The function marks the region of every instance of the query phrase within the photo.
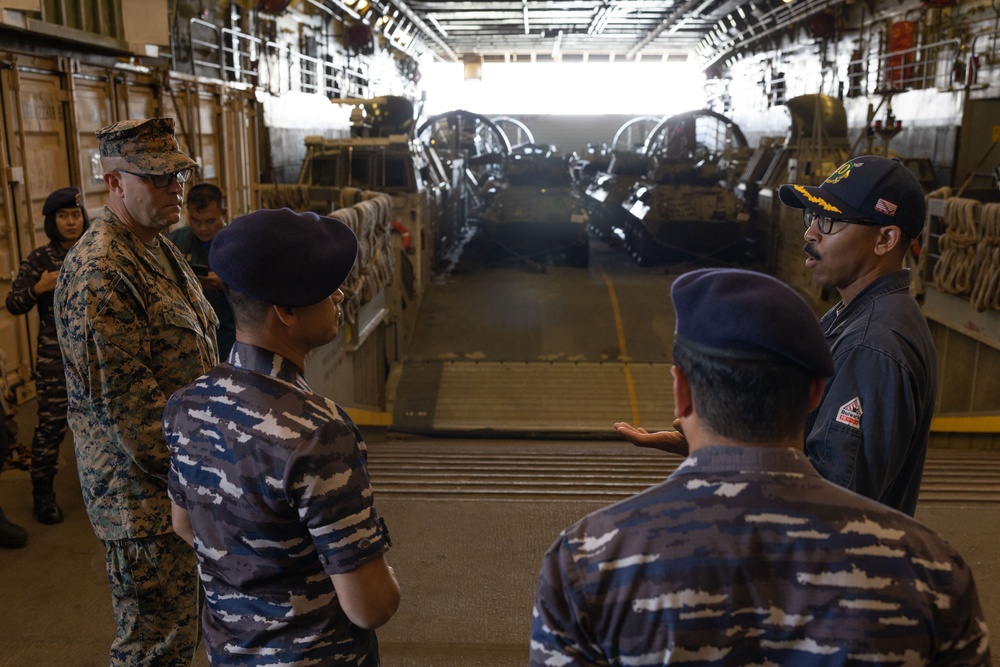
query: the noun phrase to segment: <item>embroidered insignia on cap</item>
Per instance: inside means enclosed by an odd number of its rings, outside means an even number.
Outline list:
[[[853,167],[862,167],[864,163],[848,161],[842,165],[832,174],[826,179],[825,183],[835,184],[844,179],[850,176]]]
[[[821,206],[824,210],[837,213],[842,211],[834,205],[829,203],[825,199],[816,196],[811,193],[805,188],[799,185],[793,185],[794,189],[803,195],[809,202]]]
[[[897,209],[897,205],[880,198],[875,205],[875,210],[889,216],[894,216]]]
[[[839,408],[837,417],[835,421],[841,423],[845,424],[854,428],[860,428],[860,420],[863,412],[861,407],[859,398],[855,398],[850,401]]]

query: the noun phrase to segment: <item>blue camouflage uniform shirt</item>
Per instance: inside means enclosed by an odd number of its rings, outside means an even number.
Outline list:
[[[801,452],[791,449],[715,446],[695,451],[664,483],[590,515],[563,532],[544,557],[536,595],[531,638],[531,665],[537,667],[615,665],[849,665],[990,665],[989,638],[971,572],[962,559],[940,536],[910,517],[823,480]]]
[[[24,260],[6,298],[7,309],[14,315],[27,314],[37,303],[39,323],[37,346],[37,353],[39,360],[62,360],[59,346],[53,311],[54,292],[37,295],[32,294],[32,289],[45,271],[59,271],[68,250],[54,241],[31,252]]]
[[[339,605],[330,575],[349,572],[384,553],[389,547],[388,533],[375,509],[366,464],[366,448],[357,427],[334,402],[311,391],[300,369],[268,350],[237,342],[226,362],[172,396],[164,413],[164,429],[171,455],[169,489],[172,500],[189,513],[202,583],[206,594],[203,618],[205,644],[213,665],[378,665],[376,633],[352,625]]]
[[[832,350],[835,372],[826,384],[820,407],[807,417],[805,449],[809,459],[824,478],[910,515],[915,513],[925,459],[937,388],[936,354],[929,328],[917,302],[909,293],[909,271],[903,270],[878,278],[845,307],[835,306],[819,321]]]
[[[157,238],[178,276],[179,282],[165,272],[154,254],[106,207],[67,254],[59,275],[54,298],[56,324],[66,372],[69,424],[72,429],[84,501],[97,537],[104,541],[151,537],[172,532],[170,504],[166,493],[169,457],[162,430],[162,410],[169,396],[218,362],[215,329],[218,321],[195,276],[175,248],[162,234]]]

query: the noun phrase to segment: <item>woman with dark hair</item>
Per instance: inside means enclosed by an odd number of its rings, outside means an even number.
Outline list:
[[[45,201],[42,212],[45,217],[44,230],[51,243],[33,251],[22,263],[6,300],[7,309],[13,314],[26,314],[37,304],[39,321],[35,375],[38,410],[38,422],[31,445],[31,474],[35,516],[40,523],[53,524],[63,521],[63,513],[56,502],[53,484],[58,465],[58,450],[67,430],[67,404],[65,374],[53,316],[53,296],[59,270],[68,251],[89,226],[89,219],[81,201],[79,188],[69,187],[53,191]]]

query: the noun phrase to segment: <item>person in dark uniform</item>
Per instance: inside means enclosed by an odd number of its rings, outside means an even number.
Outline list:
[[[782,204],[804,210],[806,266],[819,286],[837,291],[842,299],[821,318],[820,324],[833,354],[835,372],[826,385],[821,403],[807,420],[805,451],[816,468],[827,479],[909,514],[915,513],[929,439],[937,388],[936,352],[928,324],[916,300],[910,295],[910,271],[902,267],[912,239],[920,236],[925,223],[925,197],[917,177],[898,160],[877,156],[861,156],[844,163],[819,186],[784,185],[778,190]]]
[[[937,387],[936,353],[929,328],[916,300],[909,294],[910,272],[902,266],[912,238],[919,237],[925,222],[925,198],[918,179],[900,161],[877,156],[862,156],[846,162],[819,186],[782,185],[778,194],[786,206],[804,209],[806,267],[820,287],[837,290],[842,300],[819,320],[833,355],[835,372],[827,382],[820,406],[807,418],[805,453],[824,478],[911,515],[915,513],[930,432]],[[684,454],[684,438],[677,430],[649,433],[623,422],[614,427],[633,443]]]
[[[16,315],[26,314],[37,305],[39,321],[35,375],[38,412],[37,424],[32,441],[30,470],[33,492],[33,509],[36,519],[43,524],[55,524],[63,521],[63,513],[56,501],[53,485],[58,468],[59,448],[67,432],[67,403],[65,370],[58,340],[53,312],[53,296],[59,270],[68,251],[89,227],[89,219],[81,201],[81,191],[73,186],[53,191],[43,204],[44,230],[50,242],[30,253],[22,263],[6,299],[7,310]]]
[[[206,297],[211,304],[219,320],[219,327],[216,333],[220,359],[226,359],[235,341],[235,326],[232,310],[223,293],[221,279],[208,267],[208,256],[212,241],[217,233],[227,225],[228,214],[222,190],[212,183],[200,183],[190,188],[187,195],[186,206],[189,226],[181,227],[169,233],[168,238],[176,245],[197,275]]]
[[[262,210],[237,218],[214,238],[208,263],[221,278],[236,319],[237,341],[227,361],[172,395],[164,412],[163,425],[171,457],[169,485],[175,531],[195,547],[205,596],[203,623],[205,645],[211,665],[250,667],[299,664],[377,666],[380,658],[374,630],[389,620],[400,602],[399,584],[383,556],[390,545],[387,529],[376,511],[366,465],[367,451],[358,428],[335,402],[312,391],[304,378],[306,353],[335,339],[342,318],[343,284],[356,262],[358,242],[352,230],[339,220],[285,209]]]
[[[819,405],[835,362],[810,306],[790,288],[771,276],[739,269],[703,269],[679,276],[670,289],[676,313],[673,382],[675,410],[689,447],[689,456],[667,480],[637,495],[595,512],[563,531],[543,558],[531,627],[531,666],[766,664],[852,665],[860,663],[990,666],[989,637],[971,571],[960,555],[940,536],[908,515],[822,479],[803,452],[805,416]]]

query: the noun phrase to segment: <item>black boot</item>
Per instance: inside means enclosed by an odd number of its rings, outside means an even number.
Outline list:
[[[27,531],[23,528],[15,524],[8,522],[2,510],[0,510],[0,547],[5,548],[20,548],[26,545],[28,537]]]
[[[32,478],[34,503],[33,510],[38,522],[45,524],[55,524],[63,521],[63,514],[56,502],[55,494],[53,490],[53,478]]]

